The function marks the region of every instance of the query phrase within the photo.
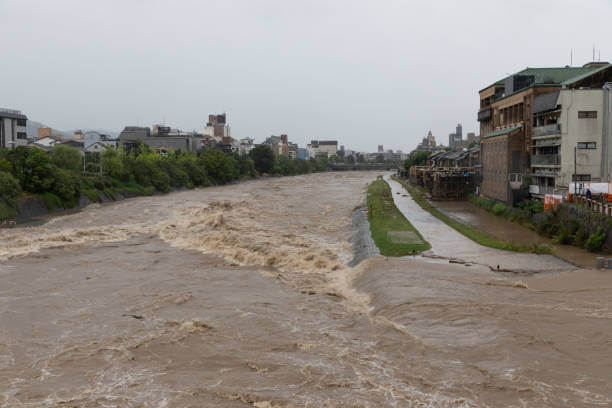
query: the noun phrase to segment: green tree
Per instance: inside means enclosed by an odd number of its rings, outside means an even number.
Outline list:
[[[4,171],[0,171],[0,220],[12,218],[17,215],[18,209],[18,201],[21,196],[22,191],[18,180],[9,173]]]
[[[24,185],[26,190],[33,192],[43,192],[51,190],[53,183],[53,178],[51,174],[51,167],[49,163],[48,157],[46,152],[36,148],[31,148],[25,163],[24,173],[25,173]]]
[[[195,186],[206,186],[210,184],[208,180],[206,171],[203,165],[199,164],[195,155],[190,154],[186,154],[179,157],[178,162],[181,167],[187,174],[189,178],[191,183]]]
[[[77,172],[81,171],[83,164],[83,157],[78,149],[68,146],[59,144],[53,147],[49,155],[49,159],[50,163],[60,168],[72,171]]]
[[[71,207],[76,205],[76,201],[80,196],[80,181],[78,177],[76,177],[74,173],[62,168],[53,166],[52,169],[53,182],[52,187],[52,192],[62,199],[65,204]]]
[[[270,173],[273,171],[275,163],[275,156],[273,152],[268,145],[259,145],[252,149],[249,155],[254,162],[255,169],[261,174],[266,173]]]
[[[296,173],[296,168],[295,164],[293,160],[285,156],[279,156],[278,159],[278,165],[279,173],[282,175],[295,175]]]
[[[233,170],[232,164],[228,156],[219,150],[211,149],[213,150],[205,150],[200,157],[208,175],[213,180],[218,184],[224,184],[232,180]]]
[[[102,170],[112,177],[123,180],[124,180],[130,177],[124,165],[125,152],[122,150],[118,150],[108,145],[102,152],[100,161]]]
[[[405,160],[404,165],[405,168],[408,169],[413,166],[426,166],[427,164],[427,160],[431,153],[427,152],[415,152],[411,154],[410,154],[408,158]]]

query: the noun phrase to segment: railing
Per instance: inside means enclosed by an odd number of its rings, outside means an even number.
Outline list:
[[[556,189],[552,186],[551,186],[529,185],[529,191],[531,194],[542,195],[550,194],[550,195],[554,194],[555,190]]]
[[[547,125],[543,126],[535,127],[532,128],[532,137],[537,137],[557,134],[561,133],[561,126],[560,122],[555,124]]]
[[[532,146],[537,147],[560,146],[559,145],[561,144],[561,140],[559,139],[546,139],[542,140],[536,140],[534,145]]]
[[[552,165],[557,166],[561,165],[561,156],[557,154],[540,154],[538,155],[533,155],[531,161],[531,165]]]

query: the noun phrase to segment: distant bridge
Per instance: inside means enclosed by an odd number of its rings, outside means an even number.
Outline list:
[[[328,170],[335,171],[351,171],[372,170],[376,170],[397,171],[397,165],[395,164],[364,163],[347,164],[343,163],[328,163]]]

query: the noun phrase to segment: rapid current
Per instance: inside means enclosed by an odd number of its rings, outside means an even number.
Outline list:
[[[373,172],[345,172],[268,179],[89,206],[81,212],[50,219],[40,224],[0,230],[0,407],[437,407],[609,407],[612,403],[612,272],[581,270],[550,256],[511,253],[501,273],[491,269],[496,254],[482,250],[491,261],[473,258],[476,246],[463,253],[464,241],[453,244],[454,234],[439,230],[446,241],[438,256],[390,259],[375,255],[352,266],[372,242],[358,223],[366,185],[378,175]],[[434,255],[438,244],[432,239]]]

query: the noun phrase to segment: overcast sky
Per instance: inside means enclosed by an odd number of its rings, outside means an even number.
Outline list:
[[[477,131],[478,90],[508,74],[530,66],[562,66],[570,64],[570,48],[575,66],[591,61],[593,44],[601,51],[601,60],[612,60],[612,2],[608,0],[453,0],[443,1],[301,0],[156,0],[0,0],[0,107],[20,109],[30,118],[58,129],[101,128],[119,131],[126,125],[150,126],[163,122],[181,129],[202,131],[209,113],[227,112],[234,138],[252,137],[259,141],[271,134],[288,133],[289,139],[302,145],[313,139],[336,139],[347,148],[374,152],[378,144],[410,152],[431,128],[438,142],[448,143],[448,135],[460,121],[465,132]]]

